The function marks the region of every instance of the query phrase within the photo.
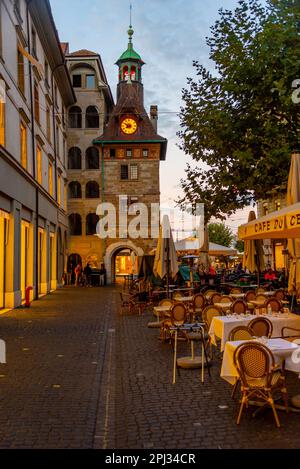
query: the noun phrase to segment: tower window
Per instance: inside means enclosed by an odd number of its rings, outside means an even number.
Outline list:
[[[95,235],[97,231],[97,225],[99,220],[99,216],[94,213],[90,214],[88,214],[86,218],[86,236]]]
[[[137,180],[138,178],[138,167],[135,163],[134,165],[130,165],[130,179],[133,180]]]
[[[77,74],[72,76],[73,87],[76,88],[81,88],[82,86],[82,75],[79,75]]]
[[[77,147],[73,147],[71,148],[70,148],[68,156],[68,169],[81,169],[81,150]]]
[[[99,152],[97,148],[95,147],[89,147],[86,152],[86,169],[94,170],[95,169],[99,169]]]
[[[86,128],[99,128],[99,113],[97,107],[93,106],[89,106],[86,111]]]
[[[80,183],[76,181],[71,181],[68,187],[68,195],[69,199],[81,199],[82,195],[81,185]]]
[[[121,180],[128,180],[129,176],[128,165],[121,165]]]
[[[132,149],[126,149],[126,156],[127,158],[131,158],[132,156]]]
[[[81,108],[77,106],[73,106],[69,111],[69,127],[72,128],[82,128],[82,113]]]
[[[137,67],[133,66],[131,68],[131,80],[134,81],[136,80],[136,68]]]
[[[89,199],[99,198],[100,194],[99,185],[98,183],[94,181],[91,181],[87,183],[86,188],[86,198]]]
[[[128,66],[124,66],[123,71],[123,80],[128,81],[128,73],[129,75],[128,70]]]
[[[70,236],[81,236],[82,234],[82,224],[81,217],[79,214],[73,213],[75,214],[71,214],[68,219],[69,221],[69,232]]]
[[[149,150],[147,149],[143,149],[142,153],[144,158],[148,158],[149,154]]]
[[[95,75],[93,74],[89,74],[91,75],[86,75],[86,88],[89,89],[95,89]]]

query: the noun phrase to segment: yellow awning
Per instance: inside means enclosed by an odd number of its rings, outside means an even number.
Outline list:
[[[287,207],[279,211],[271,213],[263,217],[257,219],[247,224],[240,226],[238,230],[238,237],[243,240],[258,239],[300,238],[300,203],[298,203]]]

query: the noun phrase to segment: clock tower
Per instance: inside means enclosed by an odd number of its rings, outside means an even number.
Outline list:
[[[158,206],[160,202],[160,162],[166,160],[167,140],[157,133],[157,106],[151,106],[150,117],[146,111],[144,105],[144,89],[142,81],[142,69],[145,64],[141,57],[133,48],[133,30],[131,24],[128,30],[128,46],[126,50],[117,61],[118,70],[117,101],[108,119],[102,135],[92,142],[100,147],[102,158],[101,190],[102,202],[110,202],[116,208],[117,220],[116,235],[103,240],[103,258],[107,271],[108,281],[114,281],[117,276],[129,273],[118,265],[121,258],[123,266],[127,263],[121,257],[128,258],[134,254],[136,258],[149,253],[156,245],[157,241],[151,232],[151,219],[153,223],[153,204]],[[125,213],[129,225],[133,217],[131,208],[141,202],[148,210],[148,225],[141,228],[141,237],[130,238],[130,232],[126,237],[121,229],[120,220]]]

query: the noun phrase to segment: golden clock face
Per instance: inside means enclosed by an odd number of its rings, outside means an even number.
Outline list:
[[[128,135],[133,134],[137,131],[137,127],[138,127],[137,123],[133,118],[129,118],[130,117],[123,119],[123,121],[121,123],[121,129],[123,133]]]

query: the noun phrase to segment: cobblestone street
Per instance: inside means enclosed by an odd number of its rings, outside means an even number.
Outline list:
[[[240,427],[235,426],[237,403],[231,399],[231,386],[220,378],[220,361],[216,360],[211,368],[212,380],[207,377],[204,386],[200,382],[200,371],[182,371],[175,386],[172,385],[172,347],[159,343],[157,330],[146,329],[147,323],[152,317],[150,313],[140,317],[118,314],[118,294],[114,288],[77,289],[69,287],[58,291],[33,304],[31,310],[19,309],[0,316],[0,338],[6,341],[7,349],[7,365],[0,365],[0,448],[134,448],[299,448],[300,414],[279,412],[282,428],[276,429],[270,410],[264,412],[252,420],[250,412],[244,414]],[[299,393],[300,385],[297,376],[288,373],[288,389],[290,394]],[[178,353],[188,354],[189,350],[181,342]]]

